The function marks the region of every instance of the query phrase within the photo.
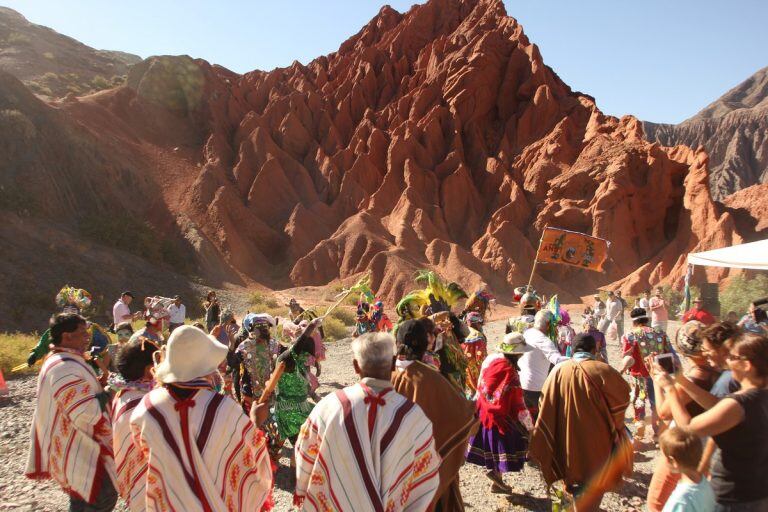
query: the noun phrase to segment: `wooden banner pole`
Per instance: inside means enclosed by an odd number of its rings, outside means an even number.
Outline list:
[[[530,291],[531,287],[532,280],[537,266],[538,260],[538,256],[543,240],[544,233],[548,226],[545,225],[541,235],[540,241],[537,249],[532,269],[527,286],[526,287],[526,292]]]

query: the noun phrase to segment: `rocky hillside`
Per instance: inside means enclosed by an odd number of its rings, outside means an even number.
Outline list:
[[[728,195],[756,184],[768,182],[768,66],[756,73],[704,109],[695,116],[678,125],[643,123],[646,136],[667,146],[682,144],[692,147],[704,146],[710,156],[710,188],[716,199],[722,199]]]
[[[0,70],[8,72],[21,80],[37,95],[47,98],[59,98],[71,93],[78,95],[109,88],[122,84],[129,67],[142,59],[138,56],[126,53],[113,51],[96,50],[46,27],[31,23],[15,10],[0,6]]]
[[[501,0],[432,0],[403,14],[387,7],[333,53],[303,65],[241,75],[190,57],[154,57],[132,67],[125,85],[90,95],[45,104],[29,101],[0,108],[21,111],[28,123],[10,114],[15,131],[28,138],[30,147],[60,148],[35,157],[45,169],[23,165],[23,153],[15,161],[12,198],[37,196],[34,172],[55,175],[44,198],[28,215],[55,219],[79,235],[108,244],[135,230],[129,220],[145,220],[150,249],[169,241],[179,253],[160,251],[159,260],[170,262],[189,255],[205,280],[256,282],[272,287],[319,285],[371,271],[374,288],[391,300],[412,286],[413,271],[429,267],[473,290],[486,285],[502,297],[528,278],[541,231],[547,224],[610,239],[612,259],[603,274],[542,264],[533,283],[548,294],[558,290],[566,302],[601,285],[620,286],[633,294],[651,284],[676,281],[684,271],[686,253],[741,242],[732,215],[713,203],[708,188],[708,155],[685,147],[665,148],[644,140],[640,122],[632,117],[618,119],[602,114],[591,97],[571,90],[544,61],[515,19],[508,16]],[[55,138],[58,130],[82,142],[82,152]],[[106,209],[88,223],[93,201]],[[75,173],[62,183],[59,168]],[[711,278],[723,277],[723,271],[713,268]]]

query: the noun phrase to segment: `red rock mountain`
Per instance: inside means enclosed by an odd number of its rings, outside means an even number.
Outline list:
[[[547,224],[611,239],[611,259],[604,274],[553,266],[541,266],[533,285],[569,300],[611,283],[630,292],[681,277],[687,252],[741,242],[731,215],[711,200],[706,152],[685,147],[665,148],[645,140],[640,122],[631,116],[619,119],[602,114],[591,97],[571,90],[547,65],[515,19],[508,17],[500,0],[432,0],[403,14],[387,7],[331,55],[269,72],[255,71],[242,76],[188,57],[152,57],[132,67],[125,86],[45,106],[88,143],[89,168],[80,170],[92,184],[52,198],[47,206],[56,212],[63,201],[73,202],[97,189],[108,213],[116,209],[150,221],[153,229],[195,255],[198,268],[207,279],[254,281],[270,286],[317,285],[371,271],[374,288],[392,300],[411,286],[415,269],[430,267],[471,290],[486,285],[502,297],[528,278],[540,232]],[[25,167],[18,166],[19,179],[8,185],[23,188]],[[62,150],[63,159],[76,157]]]
[[[744,188],[757,184],[768,182],[768,67],[762,69],[715,101],[693,117],[677,125],[648,123],[642,123],[648,138],[666,145],[684,144],[693,147],[703,146],[710,156],[710,188],[715,198],[721,199]]]

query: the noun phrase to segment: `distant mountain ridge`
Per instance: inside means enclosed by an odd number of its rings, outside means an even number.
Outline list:
[[[685,145],[693,147],[704,146],[710,157],[710,188],[714,198],[722,200],[727,196],[750,186],[768,182],[768,67],[762,69],[709,105],[693,117],[677,125],[643,122],[646,138],[666,146]]]
[[[11,9],[0,6],[0,70],[5,71],[17,77],[37,95],[46,98],[60,98],[70,93],[80,95],[117,86],[122,84],[130,66],[143,60],[137,55],[117,51],[97,50],[49,28],[31,23],[21,14]]]

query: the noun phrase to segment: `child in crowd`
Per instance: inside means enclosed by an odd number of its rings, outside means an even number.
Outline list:
[[[681,477],[679,482],[667,501],[662,512],[712,512],[715,508],[715,497],[709,482],[697,469],[700,462],[703,450],[701,439],[689,430],[681,427],[672,427],[661,434],[659,439],[660,449],[674,472],[680,473]]]

